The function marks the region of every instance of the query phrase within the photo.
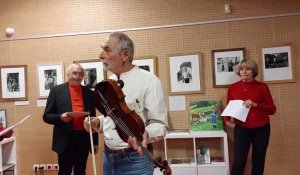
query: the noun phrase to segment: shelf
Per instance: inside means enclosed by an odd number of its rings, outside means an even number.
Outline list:
[[[6,164],[2,165],[2,171],[1,172],[5,171],[6,170],[10,169],[16,165],[13,163],[10,164]]]
[[[6,138],[1,141],[0,144],[0,175],[3,175],[3,172],[7,170],[12,170],[14,171],[14,175],[17,175],[17,171],[16,148],[16,141],[15,137],[9,137],[11,138]]]
[[[193,175],[209,175],[213,174],[224,175],[229,175],[229,163],[228,152],[227,133],[224,131],[187,131],[183,130],[183,131],[168,132],[164,139],[164,145],[165,157],[168,161],[171,169],[172,169],[172,175],[180,175],[184,174]],[[197,150],[199,145],[200,145],[210,148],[210,158],[214,157],[218,160],[205,164],[197,164]],[[173,159],[177,159],[177,163],[172,163]],[[186,163],[188,159],[191,163]],[[159,175],[159,173],[154,173],[155,175]],[[182,163],[180,163],[180,159],[182,159]],[[171,158],[169,157],[171,154]]]
[[[204,138],[221,137],[225,137],[227,136],[226,132],[222,131],[192,131],[188,132],[171,132],[167,133],[165,137],[166,139],[177,138]]]

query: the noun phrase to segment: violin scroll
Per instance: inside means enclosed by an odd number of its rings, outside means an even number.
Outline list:
[[[166,160],[162,160],[161,156],[160,156],[156,158],[154,162],[155,164],[155,168],[158,167],[160,168],[160,171],[162,171],[164,175],[172,175],[172,171],[168,164],[168,161]]]

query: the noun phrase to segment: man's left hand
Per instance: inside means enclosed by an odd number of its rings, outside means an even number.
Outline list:
[[[143,153],[142,149],[140,145],[138,145],[136,138],[136,137],[129,136],[127,143],[128,143],[129,147],[131,147],[138,152],[139,155],[143,155]],[[143,135],[142,146],[145,148],[147,148],[147,140],[149,136],[146,130]]]

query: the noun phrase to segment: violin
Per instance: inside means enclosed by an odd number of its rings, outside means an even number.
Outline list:
[[[137,145],[141,148],[143,152],[148,158],[150,160],[155,164],[155,166],[160,168],[164,175],[171,175],[172,173],[167,161],[163,161],[160,157],[155,159],[152,154],[144,147],[142,145],[142,141],[145,130],[145,126],[143,121],[138,114],[134,111],[129,109],[125,101],[125,96],[121,89],[124,85],[123,81],[119,80],[118,81],[110,80],[103,80],[96,85],[93,92],[95,101],[95,105],[98,111],[104,115],[110,117],[114,122],[116,126],[116,129],[121,139],[126,143],[129,137],[129,136],[136,137]]]
[[[8,131],[2,135],[0,136],[0,140],[1,142],[4,138],[8,138],[12,136],[13,134],[13,130],[10,130]],[[3,131],[5,129],[1,124],[0,127],[0,131]]]

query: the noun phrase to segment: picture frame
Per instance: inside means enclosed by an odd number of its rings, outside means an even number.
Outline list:
[[[138,57],[133,59],[133,64],[136,65],[142,69],[143,69],[152,73],[156,75],[157,75],[157,70],[156,68],[157,64],[157,60],[155,56],[146,56],[144,57]]]
[[[273,83],[291,82],[295,82],[294,67],[293,63],[294,63],[291,46],[287,45],[283,46],[278,46],[274,47],[262,48],[262,64],[263,80],[264,82]]]
[[[168,68],[170,77],[169,80],[170,95],[183,94],[202,93],[204,92],[203,87],[203,79],[202,58],[201,54],[197,52],[198,53],[190,53],[172,54],[168,55]]]
[[[239,76],[235,74],[235,70],[236,66],[240,63],[240,61],[244,59],[245,52],[245,48],[234,48],[230,49],[221,49],[213,50],[211,51],[212,57],[212,62],[213,82],[213,87],[216,88],[223,87],[227,87],[233,83],[240,80]]]
[[[82,85],[87,86],[92,89],[94,89],[96,85],[96,84],[100,82],[106,78],[106,73],[104,70],[103,63],[99,60],[101,59],[88,59],[90,60],[85,60],[73,61],[73,63],[78,63],[83,67],[85,71],[85,75],[81,83]]]
[[[3,175],[14,175],[14,170],[5,170],[3,173]]]
[[[25,102],[28,98],[27,79],[27,65],[10,65],[8,66],[0,66],[0,84],[1,82],[0,91],[1,89],[0,101],[10,101],[25,100]]]
[[[6,114],[6,110],[4,109],[0,109],[0,126],[3,126],[1,127],[6,128],[7,124]]]
[[[207,101],[191,101],[189,105],[190,130],[193,131],[215,131],[224,130],[223,121],[221,117],[221,101],[209,100]]]
[[[64,81],[64,74],[63,63],[57,63],[53,64],[43,64],[37,65],[37,69],[39,88],[39,98],[47,98],[52,87],[63,83]]]

